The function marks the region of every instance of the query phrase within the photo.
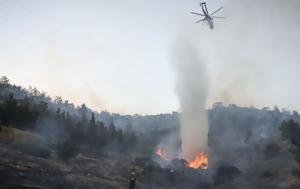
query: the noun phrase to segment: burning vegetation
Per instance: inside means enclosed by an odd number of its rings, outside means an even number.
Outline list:
[[[168,160],[166,153],[166,151],[162,148],[157,148],[156,152],[155,150],[156,155],[158,155],[161,159],[166,160]]]
[[[204,152],[200,152],[198,153],[197,153],[194,159],[190,160],[186,160],[186,166],[190,168],[197,169],[204,169],[204,170],[208,169],[208,156]],[[162,148],[157,148],[155,152],[155,154],[161,158],[162,159],[168,161],[166,160],[170,160],[167,156],[167,151]]]
[[[53,100],[35,89],[27,90],[9,83],[7,79],[2,79],[0,83],[0,177],[0,188],[28,188],[28,184],[33,188],[84,188],[88,189],[97,188],[122,189],[128,188],[128,175],[134,166],[137,188],[146,189],[188,188],[192,189],[201,188],[215,189],[250,188],[255,184],[259,188],[274,188],[278,189],[289,188],[299,188],[300,174],[299,158],[300,116],[296,111],[292,112],[280,111],[276,106],[273,110],[267,109],[243,108],[235,105],[225,106],[220,103],[215,104],[212,109],[207,111],[209,122],[208,144],[209,154],[202,152],[197,153],[195,157],[187,160],[173,158],[180,157],[180,153],[172,153],[181,150],[181,144],[179,132],[179,113],[145,116],[125,116],[104,112],[100,113],[93,111],[84,105],[77,107],[61,99]],[[170,142],[167,138],[177,139]]]
[[[199,153],[198,153],[194,159],[195,160],[188,160],[187,163],[188,167],[196,169],[208,169],[208,158],[207,154],[206,154],[202,152],[201,152]]]

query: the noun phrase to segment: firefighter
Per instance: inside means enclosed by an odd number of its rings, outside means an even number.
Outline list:
[[[128,179],[130,179],[129,183],[131,183],[129,185],[129,189],[135,189],[136,175],[135,177],[134,167],[131,172],[130,178]]]
[[[175,173],[173,169],[171,169],[169,173],[169,178],[170,188],[173,189],[175,186]]]

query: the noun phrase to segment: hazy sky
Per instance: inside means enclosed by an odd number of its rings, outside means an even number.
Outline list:
[[[227,16],[226,20],[215,21],[216,27],[212,32],[206,25],[194,24],[198,17],[188,13],[192,11],[200,11],[198,0],[162,0],[158,1],[124,0],[73,1],[13,0],[0,0],[0,75],[7,75],[12,82],[26,87],[32,85],[52,96],[60,96],[77,104],[85,103],[97,111],[104,110],[122,113],[138,113],[147,114],[176,111],[180,110],[175,90],[175,82],[177,77],[172,66],[172,49],[176,43],[178,36],[187,35],[196,45],[200,55],[207,65],[209,72],[209,98],[207,106],[216,101],[224,101],[245,106],[254,105],[260,107],[277,105],[291,109],[299,110],[300,98],[299,94],[300,56],[300,1],[281,1],[277,0],[261,1],[257,0],[249,1],[232,1],[212,0],[208,1],[208,9],[214,10],[223,5],[225,9],[217,15]]]

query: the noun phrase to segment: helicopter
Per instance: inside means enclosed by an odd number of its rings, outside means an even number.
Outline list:
[[[215,11],[213,13],[209,14],[206,4],[206,2],[200,2],[201,7],[203,12],[203,14],[195,12],[191,12],[191,14],[200,15],[200,16],[204,16],[204,18],[200,20],[199,20],[195,23],[203,22],[207,22],[211,30],[212,29],[214,28],[214,24],[213,19],[216,18],[220,18],[225,19],[225,17],[216,16],[212,16],[224,7],[221,7]]]

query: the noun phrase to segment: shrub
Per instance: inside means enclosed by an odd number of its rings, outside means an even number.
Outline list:
[[[70,159],[76,156],[79,152],[79,147],[77,143],[71,140],[63,140],[65,141],[58,142],[57,146],[57,150],[58,158],[63,161],[65,162],[69,162]]]
[[[20,143],[18,144],[14,144],[14,148],[24,153],[34,156],[44,158],[49,158],[51,157],[51,153],[49,147],[45,145],[41,144],[27,143]]]

